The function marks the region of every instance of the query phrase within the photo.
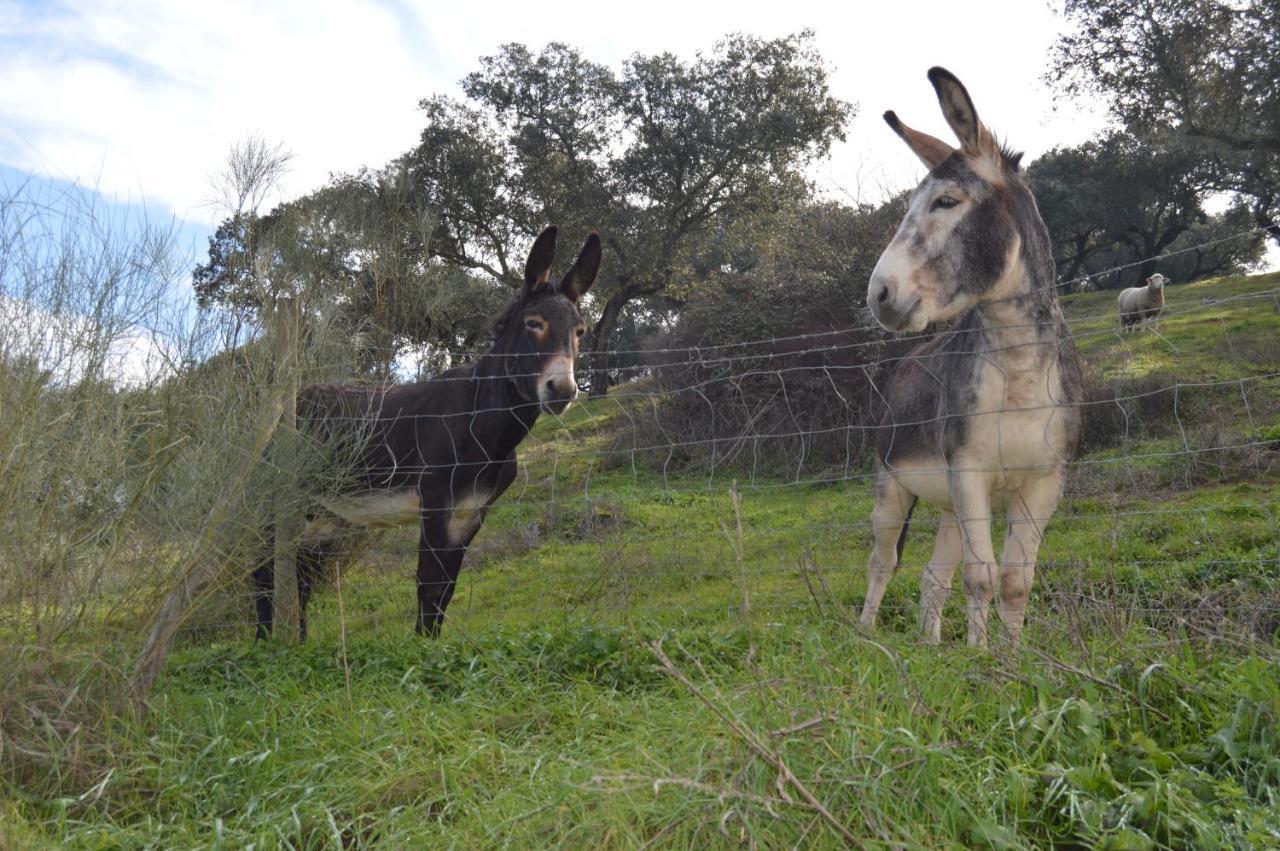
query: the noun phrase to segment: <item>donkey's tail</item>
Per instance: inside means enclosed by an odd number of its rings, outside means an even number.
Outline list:
[[[905,515],[901,531],[896,544],[897,563],[901,562],[911,518],[919,498],[913,495]]]

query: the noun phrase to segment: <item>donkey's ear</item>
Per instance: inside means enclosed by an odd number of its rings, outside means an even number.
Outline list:
[[[573,267],[566,273],[559,286],[559,292],[576,303],[590,288],[594,282],[598,273],[602,255],[601,242],[598,232],[592,231],[588,237]]]
[[[526,263],[525,276],[525,294],[531,294],[546,286],[549,280],[550,269],[554,260],[556,239],[558,228],[554,225],[548,225],[539,235],[533,245]]]
[[[909,127],[901,122],[891,109],[883,114],[884,119],[891,129],[902,139],[931,171],[954,152],[954,148],[937,138]]]
[[[944,117],[961,143],[961,150],[970,155],[998,154],[998,147],[992,134],[979,119],[972,101],[966,89],[956,77],[945,69],[935,66],[929,70],[928,77],[935,89]]]

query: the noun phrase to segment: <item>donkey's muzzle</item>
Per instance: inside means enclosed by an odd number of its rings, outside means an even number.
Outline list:
[[[562,355],[553,358],[547,363],[538,380],[538,398],[544,408],[553,413],[561,413],[575,398],[579,390],[574,374],[574,364],[571,358]]]
[[[889,331],[898,331],[910,325],[914,312],[920,307],[921,297],[903,299],[894,280],[890,278],[873,274],[868,290],[867,301],[873,315],[879,324]]]
[[[562,414],[570,405],[576,396],[576,390],[574,393],[551,397],[545,395],[541,402],[542,408],[547,412],[556,415]]]

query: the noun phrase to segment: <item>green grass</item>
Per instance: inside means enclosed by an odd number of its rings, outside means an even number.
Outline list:
[[[1206,446],[1274,440],[1275,385],[1249,389],[1253,424],[1236,397],[1202,397],[1191,436],[1137,433],[1087,457],[1047,533],[1023,652],[963,648],[964,613],[958,589],[947,610],[942,649],[914,641],[918,579],[937,513],[919,509],[877,633],[862,635],[849,622],[863,593],[871,496],[862,469],[835,471],[828,485],[759,478],[740,482],[742,536],[730,494],[733,472],[709,476],[601,461],[643,393],[576,405],[561,422],[544,421],[522,456],[525,471],[478,536],[439,642],[411,636],[413,534],[388,534],[343,579],[342,610],[331,586],[312,603],[312,639],[302,649],[251,643],[243,624],[186,636],[158,685],[148,718],[85,731],[51,731],[53,759],[25,786],[0,777],[0,848],[353,847],[838,847],[844,830],[869,847],[1125,848],[1264,847],[1280,845],[1280,515],[1276,451],[1268,446],[1191,455],[1184,450],[1210,426],[1216,436]],[[1093,374],[1118,383],[1168,375],[1179,381],[1236,379],[1280,368],[1280,350],[1268,347],[1280,322],[1270,303],[1239,299],[1217,307],[1199,302],[1276,287],[1280,275],[1172,286],[1161,334],[1111,335],[1114,292],[1072,296],[1066,306],[1083,354]],[[780,760],[833,817],[839,829],[809,807],[797,786],[778,781]],[[653,648],[658,643],[698,694],[663,670]],[[96,652],[123,661],[130,645],[123,640]]]
[[[937,651],[892,639],[866,640],[838,622],[811,619],[808,625],[763,623],[746,628],[560,626],[543,630],[460,632],[432,645],[393,635],[363,636],[346,647],[352,694],[347,695],[339,646],[319,640],[300,650],[240,643],[188,652],[175,660],[146,730],[121,739],[114,773],[88,797],[18,805],[20,835],[76,847],[169,847],[510,846],[734,846],[751,836],[767,848],[804,840],[826,847],[838,845],[835,834],[775,783],[775,773],[705,704],[656,669],[644,641],[661,638],[674,660],[724,713],[760,736],[850,832],[869,844],[1040,847],[1051,842],[1109,847],[1256,847],[1280,836],[1273,788],[1280,776],[1279,695],[1272,661],[1182,645],[1155,660],[1134,648],[1150,638],[1142,629],[1089,643],[1090,679],[1028,653],[1016,658],[949,647],[940,666]]]

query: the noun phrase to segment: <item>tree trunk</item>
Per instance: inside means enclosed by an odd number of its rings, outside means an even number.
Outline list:
[[[1280,224],[1270,214],[1269,207],[1260,207],[1255,207],[1255,219],[1258,226],[1266,231],[1269,238],[1278,246],[1280,246]]]
[[[1088,235],[1075,237],[1075,251],[1069,268],[1064,277],[1065,286],[1062,294],[1069,294],[1076,288],[1073,284],[1088,255],[1087,249]]]
[[[1138,279],[1134,285],[1140,284],[1155,273],[1157,260],[1154,251],[1148,250],[1144,250],[1143,255],[1140,259],[1141,263],[1138,270]]]
[[[613,384],[614,354],[616,332],[622,309],[634,297],[636,287],[624,286],[608,300],[594,329],[591,352],[592,358],[591,365],[592,369],[589,396],[595,398],[605,396]]]
[[[1181,225],[1173,225],[1158,234],[1152,233],[1142,233],[1142,248],[1139,253],[1139,259],[1141,263],[1137,284],[1140,284],[1156,272],[1156,266],[1162,252],[1180,236],[1188,227]]]

